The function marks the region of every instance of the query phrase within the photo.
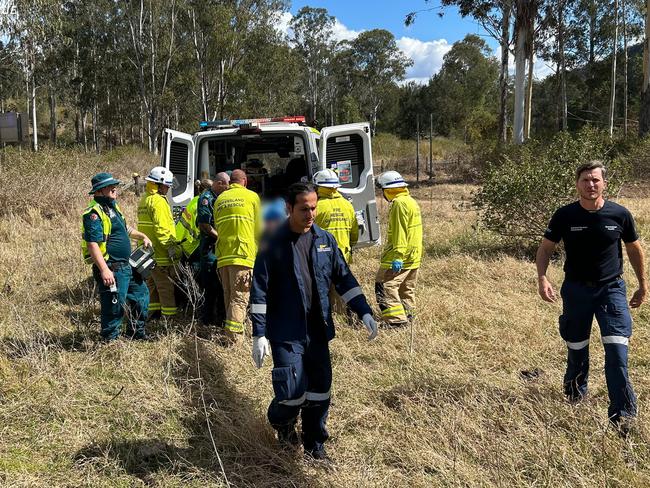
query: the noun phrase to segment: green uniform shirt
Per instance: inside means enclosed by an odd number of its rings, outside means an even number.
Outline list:
[[[111,221],[111,232],[106,241],[106,251],[109,257],[108,262],[127,262],[131,252],[131,243],[128,234],[126,222],[122,215],[115,208],[114,200],[111,204],[102,205],[106,214],[108,215]],[[85,215],[84,214],[83,223],[84,230],[83,237],[86,242],[94,242],[99,243],[104,241],[103,227],[101,219],[97,212],[93,210]]]

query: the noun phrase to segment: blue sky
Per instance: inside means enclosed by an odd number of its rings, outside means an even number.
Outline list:
[[[414,65],[406,72],[407,81],[425,82],[440,69],[444,56],[455,42],[462,39],[469,33],[481,35],[498,56],[498,45],[478,24],[470,18],[463,19],[458,13],[457,9],[448,7],[443,10],[444,15],[441,19],[437,14],[438,9],[419,13],[414,24],[408,27],[404,25],[405,16],[410,12],[439,7],[440,1],[408,0],[293,0],[290,11],[294,15],[304,6],[319,7],[326,8],[330,14],[336,17],[335,36],[340,39],[349,39],[355,37],[359,32],[376,28],[383,28],[393,33],[401,50],[414,61]],[[548,68],[536,62],[535,69],[536,77],[546,76]],[[282,20],[287,24],[290,18],[288,13]]]

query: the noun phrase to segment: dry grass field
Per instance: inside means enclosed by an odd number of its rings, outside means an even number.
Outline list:
[[[410,351],[410,330],[382,330],[376,342],[368,344],[365,331],[342,326],[332,344],[334,379],[328,450],[336,465],[331,470],[305,463],[300,456],[280,451],[266,420],[266,409],[272,395],[269,358],[261,371],[253,368],[248,340],[239,348],[225,349],[212,340],[194,336],[189,309],[181,320],[150,324],[155,341],[140,344],[124,340],[108,345],[98,344],[99,314],[89,270],[79,255],[79,215],[86,202],[90,176],[103,168],[128,181],[133,170],[144,174],[156,159],[136,150],[125,149],[99,157],[67,151],[3,155],[0,171],[0,486],[41,486],[280,487],[583,486],[648,486],[650,482],[650,423],[646,411],[650,382],[649,305],[634,313],[635,331],[631,346],[630,372],[641,406],[637,433],[623,440],[606,423],[607,396],[603,373],[603,355],[596,326],[592,338],[592,379],[589,399],[578,406],[566,403],[560,391],[566,351],[556,326],[560,306],[543,303],[537,296],[534,265],[524,254],[500,245],[499,240],[475,228],[476,216],[468,204],[473,186],[439,184],[413,189],[424,210],[426,255],[418,284],[419,314]],[[356,253],[353,270],[373,303],[373,280],[380,249],[372,248]],[[637,195],[621,200],[637,217],[642,236],[650,238],[650,199]],[[121,206],[133,223],[137,199],[128,189],[120,194]],[[562,277],[559,263],[552,264],[551,276],[558,287]],[[626,269],[630,293],[634,284],[633,273]],[[383,218],[388,206],[380,203]]]

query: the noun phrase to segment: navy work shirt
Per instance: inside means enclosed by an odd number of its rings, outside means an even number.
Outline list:
[[[213,207],[217,197],[211,189],[208,189],[201,194],[198,201],[196,223],[200,228],[200,224],[208,224],[214,227]],[[214,247],[216,242],[213,237],[201,231],[200,236],[200,254],[205,255],[214,251]]]
[[[610,281],[621,275],[623,271],[623,259],[621,242],[630,243],[638,239],[633,217],[625,207],[610,201],[605,201],[604,206],[596,211],[585,210],[578,201],[562,207],[555,212],[544,235],[545,238],[557,243],[561,240],[564,242],[566,257],[564,268],[566,279],[574,281],[591,281],[599,283]]]
[[[109,256],[108,262],[127,262],[131,253],[131,243],[128,234],[126,222],[114,208],[114,203],[102,205],[104,210],[110,218],[112,226],[111,233],[106,242],[106,250]],[[103,228],[101,218],[94,210],[84,216],[84,235],[83,237],[86,242],[104,242]]]

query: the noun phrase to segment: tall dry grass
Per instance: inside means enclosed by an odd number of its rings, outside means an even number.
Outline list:
[[[230,486],[344,486],[348,487],[387,486],[647,486],[650,480],[649,422],[645,414],[645,397],[650,388],[649,308],[634,312],[635,334],[631,343],[630,372],[640,400],[639,431],[625,441],[606,426],[607,395],[603,375],[603,355],[596,328],[593,333],[591,396],[581,405],[566,404],[560,392],[566,350],[556,331],[559,305],[547,305],[537,297],[534,265],[473,226],[476,217],[466,204],[473,188],[465,185],[440,185],[413,190],[423,209],[427,253],[418,284],[419,315],[415,327],[414,351],[409,353],[409,330],[382,330],[377,341],[368,345],[364,330],[341,327],[331,345],[334,371],[329,450],[336,467],[330,471],[306,463],[299,457],[279,450],[264,414],[272,395],[269,358],[261,371],[252,366],[249,342],[231,350],[192,335],[190,312],[177,321],[152,324],[153,343],[122,341],[106,346],[98,345],[98,311],[88,267],[81,262],[79,247],[79,213],[86,202],[90,176],[104,168],[125,179],[133,171],[144,172],[156,161],[144,153],[126,151],[109,159],[64,152],[4,156],[0,178],[0,479],[2,486],[226,486],[214,448],[218,450]],[[380,250],[374,247],[356,253],[353,269],[370,298]],[[650,199],[638,197],[623,201],[637,216],[643,236],[649,231]],[[125,192],[119,198],[128,217],[135,217],[136,198]],[[559,286],[562,270],[554,262],[550,277]],[[383,221],[388,205],[379,199]],[[626,270],[627,283],[635,283],[631,271]]]

